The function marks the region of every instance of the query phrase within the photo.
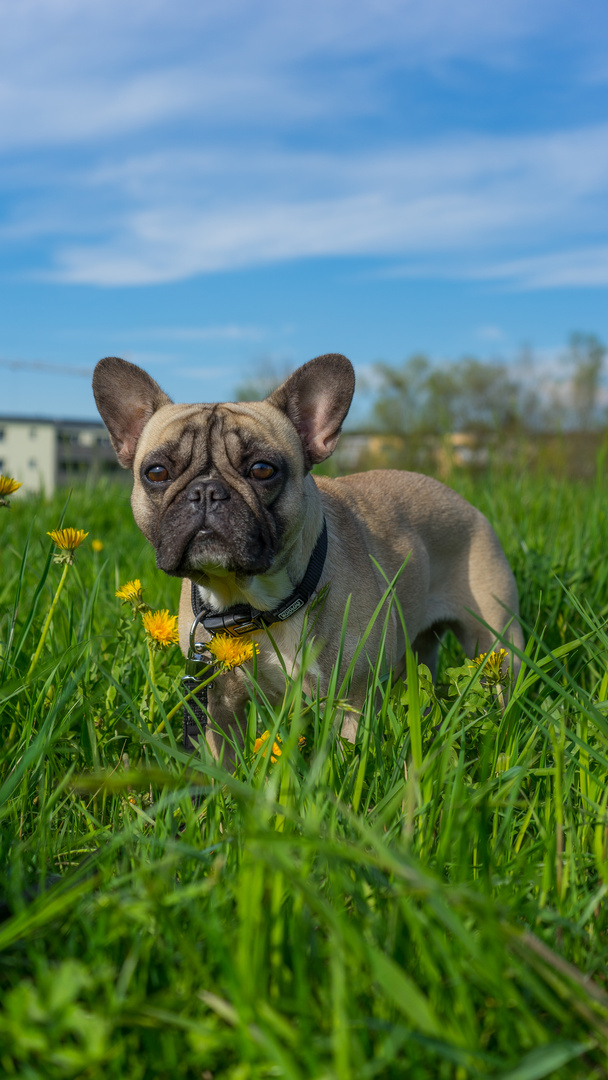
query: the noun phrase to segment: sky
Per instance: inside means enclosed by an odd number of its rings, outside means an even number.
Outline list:
[[[0,0],[0,415],[96,417],[89,375],[99,357],[118,354],[147,369],[175,400],[225,401],[259,374],[288,371],[321,352],[343,352],[354,362],[360,387],[353,417],[365,415],[374,361],[395,363],[420,350],[441,363],[467,355],[513,362],[525,347],[543,372],[557,366],[572,331],[594,333],[608,343],[608,12],[604,0],[494,0],[289,0],[135,0],[97,4],[74,0]]]

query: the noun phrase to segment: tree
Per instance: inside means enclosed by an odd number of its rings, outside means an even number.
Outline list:
[[[599,390],[606,349],[602,342],[593,334],[574,333],[570,339],[569,349],[565,361],[573,366],[571,381],[572,404],[576,424],[582,431],[592,426],[596,417]]]
[[[377,364],[375,368],[379,389],[372,413],[372,423],[378,429],[397,434],[441,434],[457,431],[512,429],[519,424],[523,398],[523,390],[504,364],[484,362],[471,357],[440,366],[432,365],[428,357],[418,354],[405,361],[398,369],[385,364]]]
[[[381,361],[374,365],[374,370],[378,387],[377,397],[372,410],[372,426],[379,430],[397,434],[408,434],[419,431],[424,427],[423,411],[426,397],[426,387],[431,367],[429,359],[420,353],[408,358],[398,369]]]

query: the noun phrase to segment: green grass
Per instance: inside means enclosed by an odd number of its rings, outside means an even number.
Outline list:
[[[151,606],[176,611],[179,585],[155,570],[153,553],[133,524],[124,487],[75,490],[63,523],[90,531],[70,570],[36,667],[27,675],[60,577],[46,532],[61,523],[65,499],[14,501],[11,511],[1,510],[2,574],[0,585],[0,870],[5,901],[0,924],[0,1075],[30,1078],[266,1078],[337,1080],[368,1078],[599,1078],[608,1075],[608,915],[608,561],[605,556],[607,486],[499,476],[458,485],[493,521],[518,578],[529,654],[504,713],[491,690],[464,665],[454,641],[446,642],[437,691],[411,661],[408,690],[380,678],[381,664],[370,672],[370,694],[355,747],[344,745],[335,730],[340,688],[333,684],[325,700],[307,700],[298,681],[287,686],[283,706],[272,712],[253,688],[244,752],[234,776],[203,755],[190,762],[180,748],[180,717],[162,721],[178,702],[183,662],[177,647],[161,654],[152,688],[142,626],[113,595],[119,584],[139,576]],[[282,752],[274,764],[252,746],[263,729],[282,739]],[[104,541],[101,554],[91,551],[93,537]]]

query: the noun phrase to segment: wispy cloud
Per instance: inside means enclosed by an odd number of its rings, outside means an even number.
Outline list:
[[[600,246],[554,252],[539,256],[532,256],[482,267],[473,272],[473,276],[505,282],[517,288],[529,290],[542,289],[555,289],[571,287],[603,287],[608,285],[608,243]]]
[[[359,256],[387,259],[387,273],[493,277],[528,287],[558,287],[568,268],[549,265],[547,250],[579,249],[579,277],[604,275],[603,236],[597,224],[608,219],[608,125],[533,134],[401,136],[368,134],[362,144],[348,125],[386,115],[396,106],[391,77],[418,71],[448,82],[463,61],[494,71],[518,70],[530,43],[572,19],[575,0],[503,0],[496,6],[484,0],[322,0],[204,0],[184,0],[177,19],[169,0],[84,5],[78,0],[0,0],[0,144],[4,154],[0,195],[5,208],[0,228],[10,274],[15,274],[14,252],[21,253],[30,275],[48,281],[105,286],[159,284],[206,273],[310,257]],[[257,328],[225,326],[164,331],[176,341],[256,339]]]
[[[219,151],[168,160],[158,156],[133,157],[118,167],[96,168],[82,183],[80,203],[74,207],[72,222],[81,239],[60,238],[54,247],[53,266],[46,276],[54,280],[109,286],[173,281],[197,274],[305,257],[354,255],[392,258],[386,273],[491,276],[527,280],[517,254],[549,242],[567,247],[577,235],[595,236],[608,211],[608,125],[535,136],[445,138],[370,155],[350,152],[335,154],[274,149],[250,155],[246,177],[236,170],[233,153]],[[486,267],[488,251],[502,251],[501,265]],[[550,284],[548,263],[533,272]],[[191,333],[217,334],[217,327]],[[403,265],[393,261],[401,256],[411,261]],[[244,333],[228,327],[222,334]]]
[[[289,124],[320,115],[324,107],[346,114],[361,108],[365,96],[356,92],[357,81],[373,106],[381,103],[374,89],[382,56],[382,68],[407,65],[415,68],[451,58],[471,58],[492,65],[513,62],[512,46],[555,21],[566,0],[538,0],[533,6],[523,0],[501,0],[500,5],[489,5],[483,0],[426,0],[425,5],[411,0],[275,0],[205,0],[205,4],[184,0],[177,19],[174,5],[165,0],[83,4],[78,0],[1,0],[2,36],[0,47],[0,138],[4,146],[26,146],[106,138],[186,119],[213,126],[256,119],[259,123],[282,118]],[[355,81],[345,68],[356,58],[364,63]],[[312,59],[317,64],[313,79],[307,65]]]

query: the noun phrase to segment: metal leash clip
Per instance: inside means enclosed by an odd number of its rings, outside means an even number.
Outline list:
[[[182,679],[185,694],[196,689],[198,685],[213,674],[212,669],[216,662],[206,643],[196,641],[196,632],[204,617],[204,611],[194,618],[190,633],[188,655],[186,659],[185,674]]]
[[[187,694],[194,690],[204,681],[214,673],[211,669],[216,664],[212,656],[204,647],[200,642],[195,647],[195,651],[190,650],[186,660],[185,673],[181,680],[184,688],[184,693]]]

